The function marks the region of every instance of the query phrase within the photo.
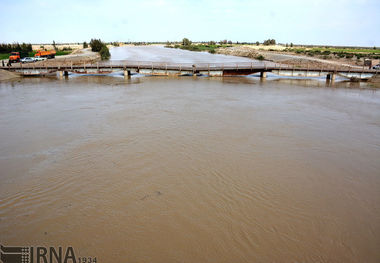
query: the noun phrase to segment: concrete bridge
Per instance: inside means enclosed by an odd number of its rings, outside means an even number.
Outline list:
[[[194,64],[188,63],[173,63],[151,62],[123,61],[110,61],[91,64],[74,64],[70,62],[59,63],[58,61],[47,61],[53,63],[47,63],[19,64],[8,67],[0,67],[1,69],[18,72],[25,76],[41,76],[53,74],[57,72],[62,77],[70,73],[81,74],[108,74],[116,72],[122,72],[126,77],[135,74],[155,75],[164,76],[198,75],[217,76],[228,76],[247,75],[259,73],[262,78],[266,77],[267,71],[282,76],[305,77],[319,77],[324,76],[329,80],[334,81],[337,75],[353,80],[366,80],[380,73],[380,70],[369,69],[351,66],[337,66],[333,65],[329,66],[314,67],[309,65],[305,66],[286,65],[269,62],[249,62],[227,63],[198,63]]]

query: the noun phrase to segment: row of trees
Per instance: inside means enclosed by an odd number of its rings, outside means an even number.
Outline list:
[[[108,48],[106,44],[99,39],[91,39],[90,43],[91,49],[94,52],[99,52],[100,55],[102,60],[109,59],[110,57],[110,53]]]
[[[29,53],[33,51],[32,49],[32,45],[30,43],[28,44],[24,43],[20,44],[18,43],[15,43],[11,44],[0,44],[0,53],[4,53],[19,52],[21,57],[27,57]]]
[[[276,40],[274,39],[268,39],[263,41],[263,45],[276,45]],[[193,43],[187,38],[183,38],[182,43],[183,46],[189,46]],[[223,40],[219,41],[220,46],[221,45],[226,44],[230,44],[234,43],[230,40]],[[218,44],[214,41],[209,41],[208,44],[211,45],[215,45]],[[255,42],[256,45],[260,45],[260,42],[256,41],[258,42]],[[244,44],[245,42],[241,43]],[[235,43],[240,43],[238,42],[237,42]]]
[[[263,45],[275,45],[276,43],[275,39],[266,39],[268,40],[264,40]]]

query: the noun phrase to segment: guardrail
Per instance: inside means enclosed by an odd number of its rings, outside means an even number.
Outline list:
[[[283,64],[265,61],[245,62],[235,62],[213,63],[202,62],[196,63],[182,62],[162,62],[140,61],[116,60],[95,62],[81,61],[71,61],[67,60],[59,61],[55,60],[53,61],[44,61],[25,64],[17,63],[10,66],[0,67],[2,69],[14,70],[25,69],[45,69],[60,70],[83,69],[96,69],[108,68],[123,69],[132,68],[139,69],[184,70],[203,71],[207,70],[211,71],[242,70],[260,71],[283,70],[305,71],[342,72],[358,72],[379,74],[380,69],[369,69],[366,67],[360,67],[356,66],[327,64],[317,66],[312,63],[295,65]]]

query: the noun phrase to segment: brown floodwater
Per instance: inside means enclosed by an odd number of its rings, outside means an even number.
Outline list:
[[[53,246],[73,246],[77,256],[96,256],[99,262],[380,262],[380,92],[367,84],[338,82],[334,85],[326,85],[323,81],[303,80],[269,79],[263,82],[254,77],[209,78],[195,77],[136,77],[78,76],[60,80],[56,78],[28,78],[20,81],[0,83],[0,243],[4,245]]]

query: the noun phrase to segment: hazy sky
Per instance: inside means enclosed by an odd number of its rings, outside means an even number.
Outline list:
[[[88,41],[92,38],[100,38],[105,41],[174,41],[187,37],[194,41],[219,40],[226,39],[234,41],[260,42],[269,38],[273,38],[282,43],[345,45],[372,46],[380,46],[380,0],[266,0],[262,1],[252,0],[162,0],[64,0],[57,1],[29,0],[0,0],[2,11],[0,17],[0,42],[13,42],[50,43],[54,40],[58,42],[79,42]]]

